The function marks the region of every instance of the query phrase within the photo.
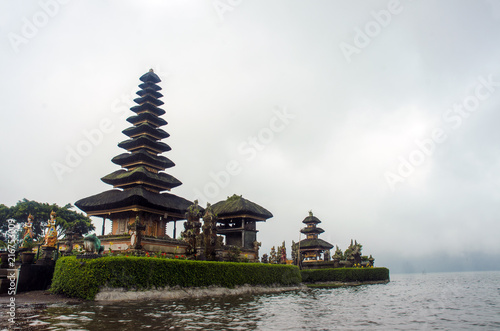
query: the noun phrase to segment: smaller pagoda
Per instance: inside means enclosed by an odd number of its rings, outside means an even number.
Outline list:
[[[304,227],[300,232],[306,235],[306,239],[301,240],[298,244],[300,255],[303,258],[305,263],[310,262],[316,262],[320,258],[322,253],[331,249],[333,245],[323,240],[318,238],[319,234],[323,233],[325,231],[321,228],[317,227],[317,224],[322,223],[319,219],[313,215],[312,211],[310,211],[309,216],[305,218],[302,222],[308,226]]]

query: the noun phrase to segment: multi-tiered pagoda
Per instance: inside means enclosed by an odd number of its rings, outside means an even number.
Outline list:
[[[306,239],[302,240],[298,243],[301,256],[304,258],[304,262],[311,262],[316,261],[320,258],[322,253],[333,248],[333,245],[323,240],[318,238],[319,234],[323,233],[325,231],[321,228],[317,227],[317,224],[322,223],[319,219],[313,215],[312,211],[310,211],[308,216],[303,221],[307,226],[299,231],[306,235]]]
[[[74,204],[90,216],[98,216],[112,221],[112,235],[128,234],[132,232],[131,228],[133,224],[140,225],[144,236],[154,238],[166,238],[166,226],[167,222],[185,219],[185,213],[192,202],[167,192],[183,183],[163,171],[174,166],[173,162],[161,154],[170,150],[170,146],[160,141],[170,135],[160,128],[168,123],[159,116],[166,114],[164,110],[158,107],[164,103],[159,99],[164,95],[158,92],[162,88],[156,84],[162,80],[151,70],[139,78],[143,83],[139,85],[140,89],[137,93],[140,97],[133,100],[138,104],[130,109],[137,114],[127,119],[133,126],[121,131],[130,138],[117,145],[128,151],[113,158],[112,162],[123,168],[105,176],[101,180],[108,184],[113,185],[113,189],[78,201]]]

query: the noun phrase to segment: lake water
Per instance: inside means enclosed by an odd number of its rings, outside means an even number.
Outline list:
[[[180,330],[189,329],[212,330],[409,330],[431,329],[452,330],[500,330],[500,272],[465,272],[458,273],[401,274],[391,275],[391,282],[386,284],[326,289],[313,289],[276,294],[238,297],[227,297],[157,302],[157,301],[128,302],[108,304],[89,302],[74,304],[59,304],[36,307],[19,307],[21,313],[17,318],[22,324],[21,330]]]

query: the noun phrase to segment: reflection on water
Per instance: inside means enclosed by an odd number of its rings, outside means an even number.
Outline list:
[[[257,296],[225,297],[169,301],[102,303],[87,302],[83,303],[18,307],[17,318],[20,323],[18,330],[162,330],[166,329],[179,330],[189,329],[212,330],[330,330],[335,328],[356,330],[375,329],[475,329],[481,327],[489,329],[500,328],[500,272],[484,273],[461,273],[393,276],[389,284],[329,289],[315,289]]]

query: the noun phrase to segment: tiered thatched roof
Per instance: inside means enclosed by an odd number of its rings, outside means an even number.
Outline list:
[[[317,238],[318,239],[305,239],[301,241],[300,242],[300,248],[301,250],[306,249],[313,249],[328,250],[334,247],[333,246],[333,245],[321,239]]]
[[[306,235],[308,238],[301,240],[299,245],[301,250],[328,250],[334,247],[333,245],[323,240],[318,238],[318,235],[324,232],[323,229],[316,226],[318,224],[322,222],[319,219],[313,215],[312,211],[310,211],[308,216],[302,222],[308,225],[308,226],[300,230],[300,232]]]
[[[235,217],[246,217],[250,216],[254,218],[258,221],[264,221],[269,218],[273,217],[272,213],[268,211],[268,210],[253,202],[243,198],[237,195],[232,196],[227,198],[227,200],[218,202],[212,206],[212,210],[217,216],[220,219]]]
[[[127,211],[147,211],[162,215],[169,214],[175,214],[177,218],[182,219],[187,209],[192,203],[187,200],[169,193],[160,193],[164,191],[168,191],[182,184],[179,180],[168,174],[163,172],[167,168],[174,166],[173,162],[160,154],[172,148],[159,140],[169,137],[169,134],[158,127],[168,124],[160,116],[166,113],[163,109],[157,108],[164,103],[159,99],[163,95],[157,91],[162,90],[157,84],[162,80],[151,70],[139,78],[143,83],[138,86],[142,89],[136,93],[141,97],[133,99],[138,105],[130,109],[137,114],[126,119],[135,126],[123,130],[124,134],[131,138],[118,144],[118,146],[125,149],[128,153],[123,153],[113,158],[112,162],[119,165],[123,168],[103,177],[102,181],[117,188],[76,201],[75,205],[90,215],[107,215],[111,213]]]

